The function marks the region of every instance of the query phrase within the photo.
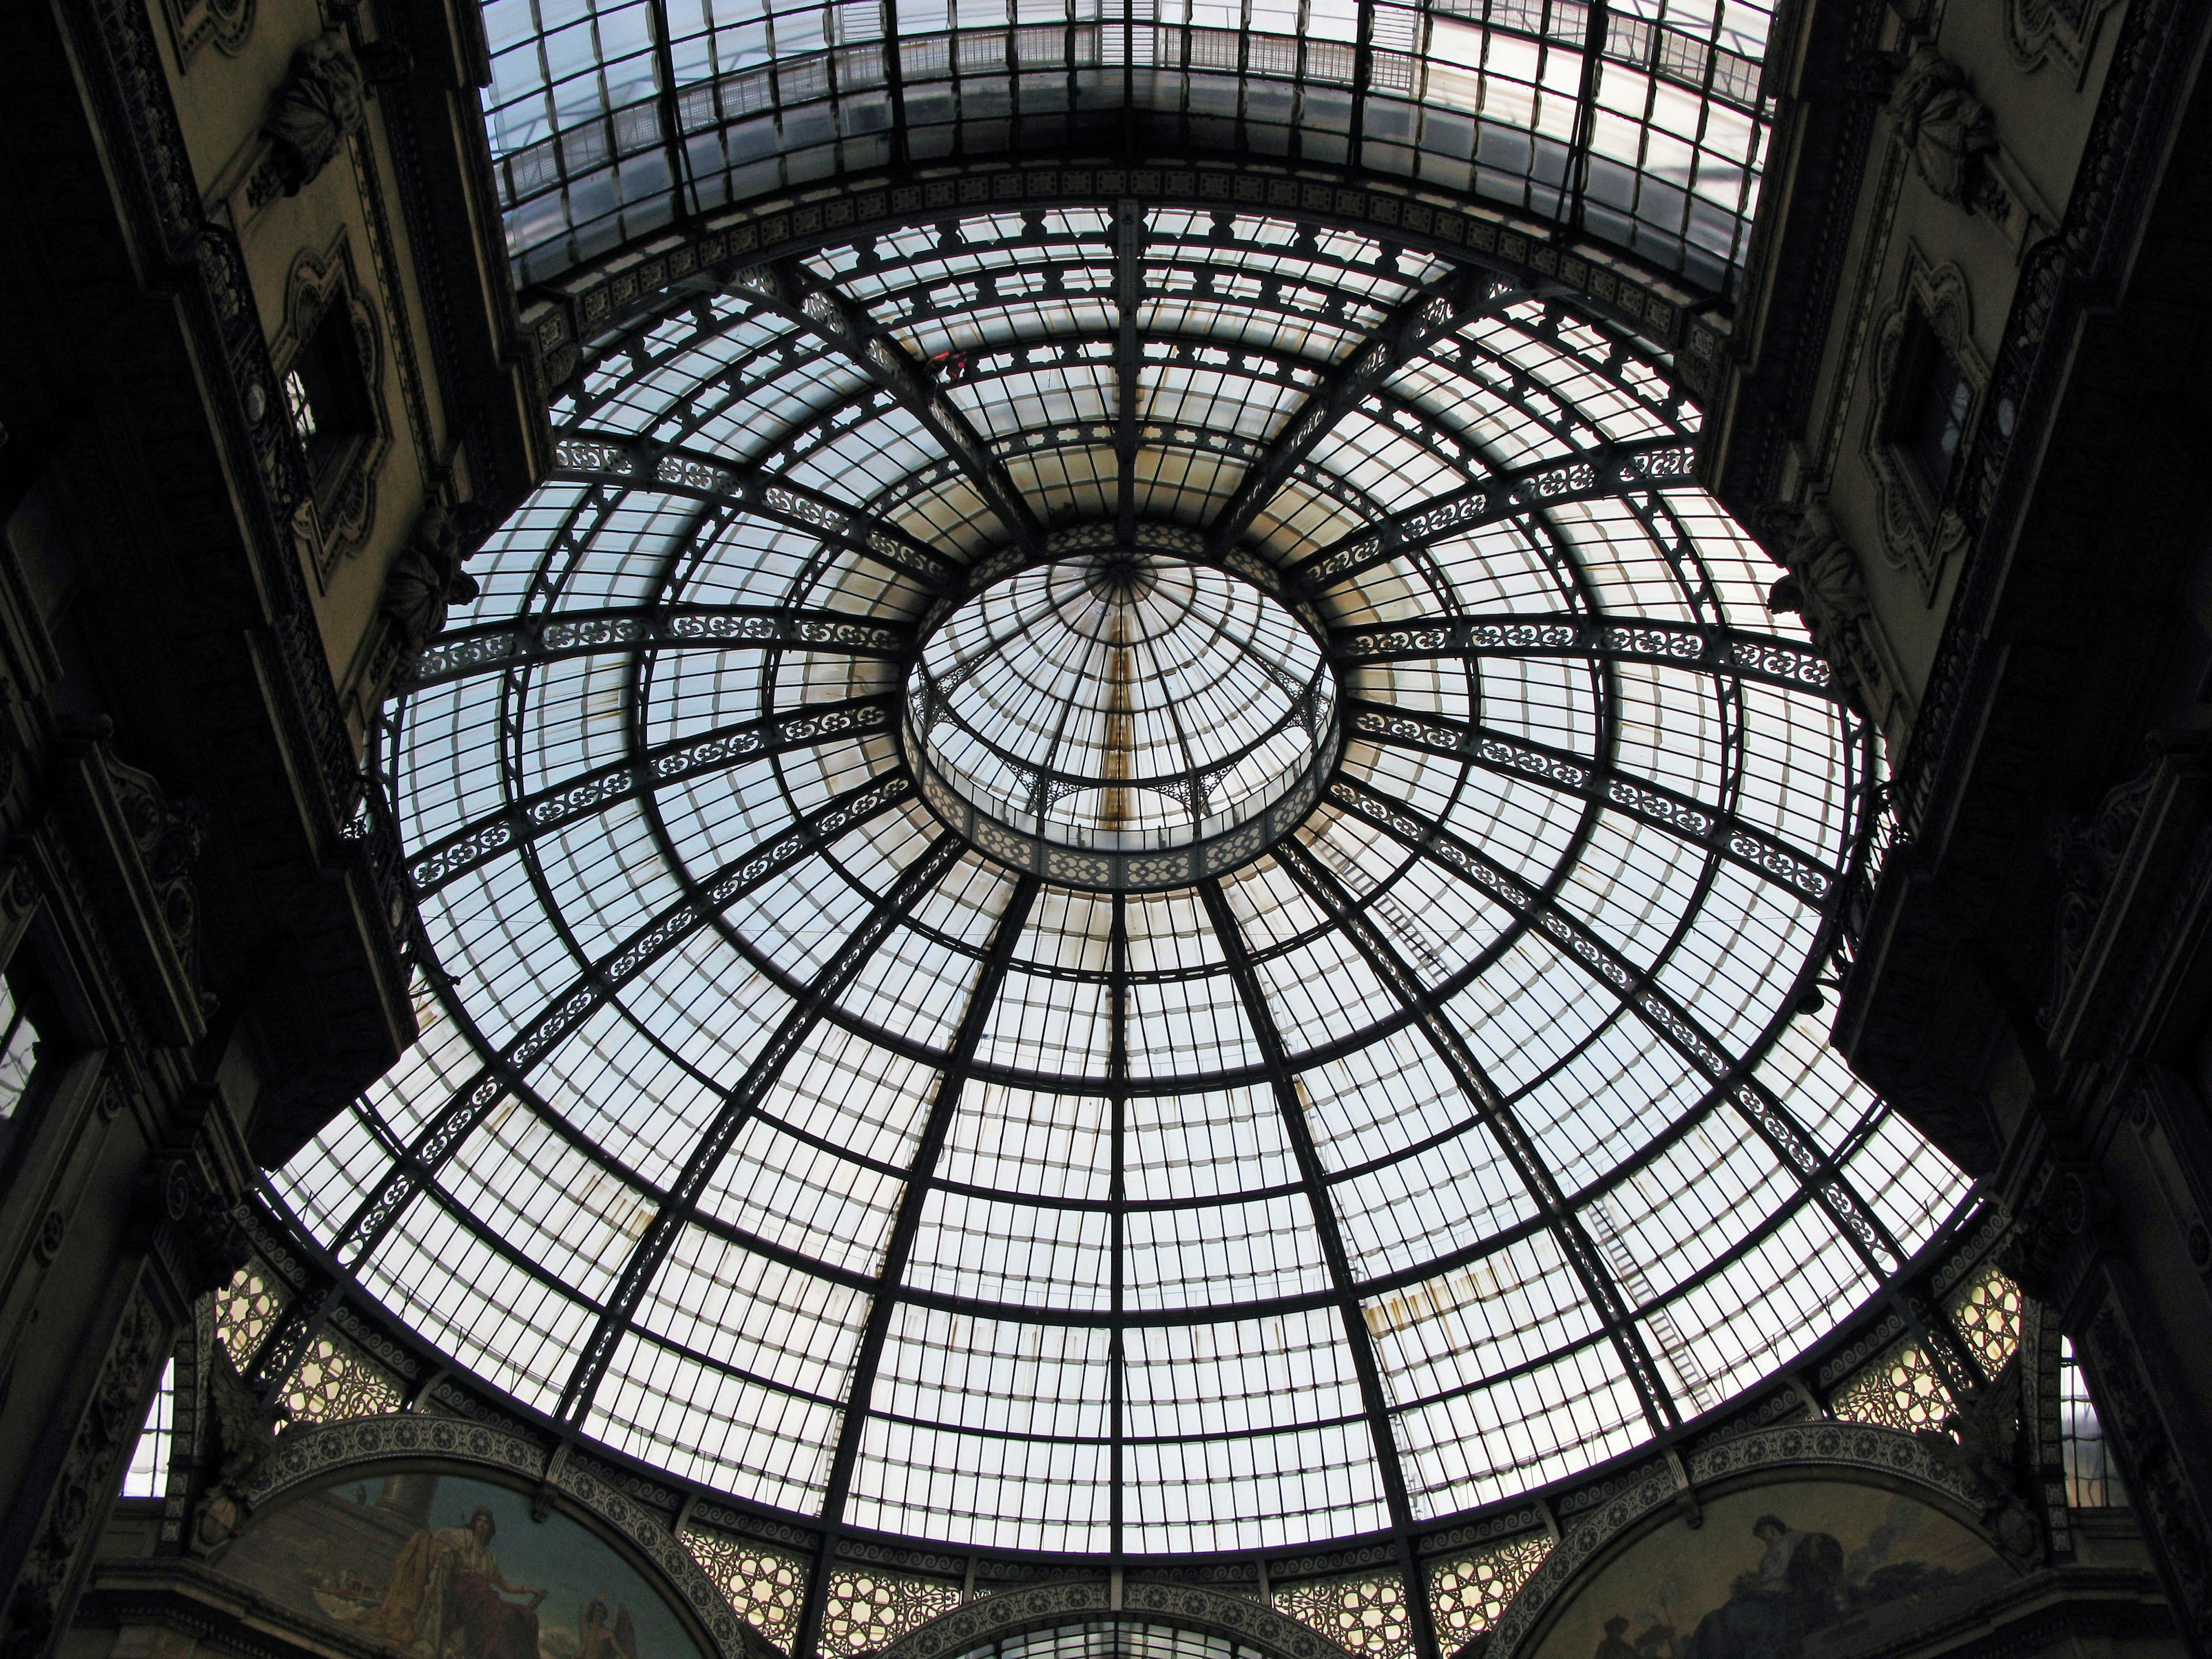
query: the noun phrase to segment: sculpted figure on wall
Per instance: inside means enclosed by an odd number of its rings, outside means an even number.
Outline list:
[[[362,127],[366,109],[362,77],[343,30],[334,26],[301,48],[295,56],[290,76],[277,94],[262,129],[271,142],[276,167],[286,195],[295,194],[314,179],[337,154],[348,137]]]
[[[381,605],[410,656],[443,629],[450,607],[471,602],[478,596],[479,585],[461,566],[473,552],[483,529],[478,517],[466,508],[452,512],[434,501],[424,508],[407,544],[395,559],[387,577]]]
[[[1916,48],[1896,80],[1888,106],[1900,138],[1911,155],[1915,170],[1937,197],[1972,211],[1983,192],[1985,159],[1996,145],[1993,118],[1987,106],[1974,95],[1960,67],[1924,44]]]
[[[1843,539],[1826,509],[1817,502],[1806,507],[1781,557],[1788,573],[1771,586],[1766,604],[1771,613],[1802,616],[1816,645],[1861,702],[1879,714],[1889,690],[1887,675],[1864,636],[1864,623],[1871,609],[1856,556]]]

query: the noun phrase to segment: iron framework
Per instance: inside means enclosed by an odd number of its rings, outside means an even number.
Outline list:
[[[1960,1197],[1952,1172],[1829,1056],[1799,1006],[1823,973],[1869,831],[1871,738],[1807,643],[1765,616],[1758,555],[1687,476],[1697,419],[1663,351],[1574,297],[1310,217],[1128,204],[945,216],[770,264],[699,270],[606,333],[556,408],[561,470],[493,541],[483,602],[427,652],[380,737],[422,915],[425,1040],[277,1182],[334,1286],[376,1298],[486,1385],[562,1427],[788,1523],[815,1561],[796,1650],[812,1652],[833,1560],[861,1540],[963,1545],[1076,1565],[1383,1540],[1380,1565],[1418,1582],[1421,1540],[1462,1516],[1683,1432],[1897,1285]],[[994,582],[1095,548],[1142,545],[1218,564],[1295,610],[1322,650],[1340,719],[1310,798],[1211,865],[1140,884],[1056,874],[933,807],[899,715],[930,629]],[[1407,1610],[1419,1659],[1437,1659],[1425,1596]]]

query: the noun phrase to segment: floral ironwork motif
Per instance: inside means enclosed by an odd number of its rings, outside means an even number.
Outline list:
[[[402,1393],[396,1381],[343,1337],[327,1332],[317,1337],[285,1382],[281,1401],[292,1425],[329,1423],[380,1415],[397,1410],[402,1402]]]
[[[1830,1411],[1838,1419],[1907,1431],[1940,1428],[1954,1407],[1940,1374],[1917,1342],[1909,1340],[1895,1344],[1856,1374],[1831,1398]]]
[[[959,1590],[942,1583],[890,1572],[844,1571],[833,1574],[829,1588],[818,1650],[831,1659],[848,1659],[879,1650],[911,1631],[960,1605]]]
[[[1276,1589],[1273,1601],[1277,1610],[1306,1625],[1358,1659],[1410,1659],[1413,1650],[1404,1580],[1394,1572],[1362,1577],[1301,1583]]]
[[[282,1279],[258,1261],[239,1269],[228,1286],[215,1294],[214,1316],[216,1335],[228,1352],[235,1366],[243,1372],[290,1298]]]
[[[2021,1289],[1997,1267],[1990,1263],[1974,1273],[1947,1299],[1946,1310],[1971,1346],[1984,1375],[1994,1376],[2021,1347],[2024,1313]]]
[[[1519,1589],[1550,1552],[1553,1543],[1548,1536],[1538,1534],[1516,1539],[1496,1548],[1429,1567],[1431,1607],[1441,1650],[1449,1654],[1494,1625]]]
[[[750,1541],[694,1527],[680,1534],[710,1579],[720,1589],[733,1610],[769,1641],[787,1648],[799,1618],[806,1583],[807,1565],[798,1558]]]

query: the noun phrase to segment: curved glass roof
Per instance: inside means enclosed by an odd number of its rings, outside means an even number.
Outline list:
[[[483,7],[495,76],[484,100],[509,244],[525,281],[539,281],[678,219],[832,179],[995,154],[1095,155],[1127,161],[1208,150],[1299,167],[1353,168],[1478,197],[1629,251],[1711,293],[1725,292],[1743,258],[1770,123],[1758,87],[1772,7],[1759,0],[1443,0],[1413,7],[1364,0],[491,0]]]
[[[909,687],[909,739],[927,764],[970,804],[1003,823],[1066,846],[1148,849],[1184,844],[1233,830],[1283,798],[1326,752],[1335,697],[1320,639],[1287,607],[1226,568],[1160,554],[1145,544],[1187,534],[1170,526],[1135,527],[1121,548],[1102,523],[1096,549],[1080,549],[987,586],[953,612],[924,644]]]
[[[1784,1366],[1880,1290],[1963,1195],[1958,1174],[1851,1078],[1804,1013],[1863,823],[1871,743],[1801,635],[1766,615],[1761,556],[1687,476],[1696,417],[1649,346],[1510,278],[1285,218],[1128,208],[972,215],[695,284],[600,347],[556,409],[557,471],[489,544],[481,600],[425,653],[382,738],[431,957],[418,1048],[276,1179],[283,1199],[363,1285],[460,1366],[581,1433],[734,1499],[842,1529],[1102,1556],[1263,1548],[1407,1528],[1504,1498],[1629,1451]],[[1310,793],[1291,793],[1156,880],[1054,860],[1091,855],[973,823],[912,764],[917,666],[971,668],[968,729],[1001,754],[1087,775],[1206,769],[1286,732],[1284,692],[1318,660],[1334,726]],[[1091,652],[1100,617],[1204,592],[1221,633],[1185,696],[1166,649],[1116,670]],[[1097,724],[1041,750],[1018,688],[1069,675]]]

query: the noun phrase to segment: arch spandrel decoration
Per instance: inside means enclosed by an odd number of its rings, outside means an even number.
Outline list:
[[[466,1476],[481,1471],[502,1486],[527,1487],[556,1496],[629,1544],[658,1571],[669,1600],[684,1607],[709,1641],[709,1659],[770,1659],[776,1650],[742,1620],[687,1547],[649,1510],[571,1460],[554,1458],[541,1446],[494,1428],[441,1417],[408,1413],[339,1422],[281,1437],[263,1463],[246,1496],[248,1524],[276,1502],[343,1481],[349,1474],[386,1475],[413,1466]]]
[[[1271,1659],[1351,1659],[1346,1650],[1326,1640],[1306,1626],[1255,1601],[1195,1586],[1137,1581],[1124,1583],[1120,1609],[1110,1609],[1108,1585],[1070,1581],[992,1595],[969,1602],[914,1631],[882,1650],[879,1659],[949,1659],[987,1643],[1028,1632],[1102,1617],[1160,1622],[1218,1634],[1261,1650]]]

